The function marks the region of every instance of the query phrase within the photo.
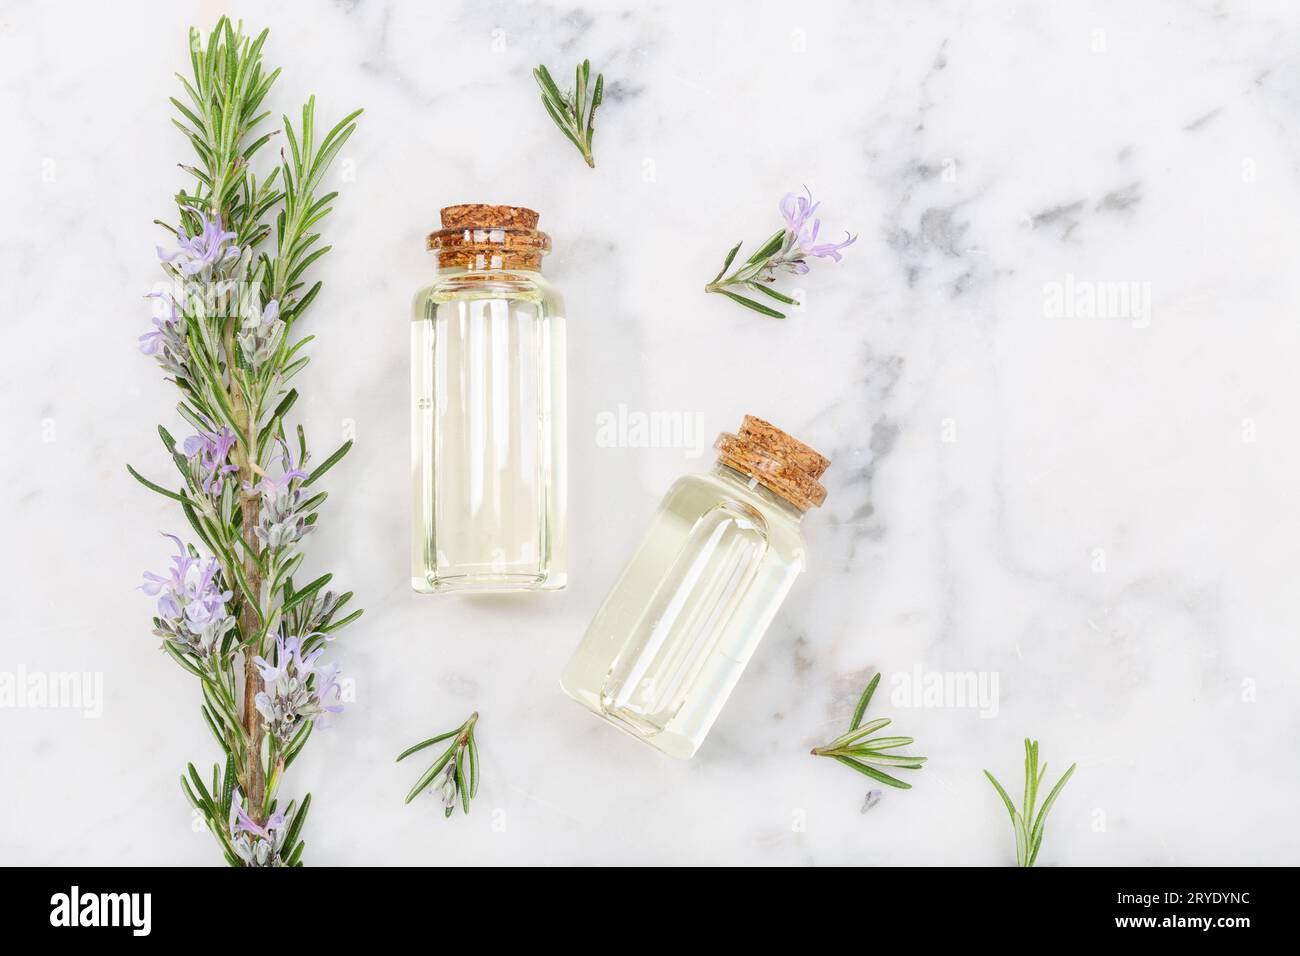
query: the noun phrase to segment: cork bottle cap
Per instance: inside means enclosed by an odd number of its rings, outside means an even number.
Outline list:
[[[536,229],[540,214],[528,208],[505,205],[468,203],[449,206],[440,210],[441,229],[429,234],[426,246],[437,253],[439,266],[472,269],[539,269],[541,257],[551,249],[550,237]]]
[[[720,462],[758,481],[802,511],[822,504],[826,497],[826,489],[818,480],[831,463],[827,458],[763,419],[746,414],[738,434],[722,433],[715,443]]]
[[[470,203],[448,206],[439,210],[442,229],[536,229],[539,219],[539,213],[528,208],[503,205]]]

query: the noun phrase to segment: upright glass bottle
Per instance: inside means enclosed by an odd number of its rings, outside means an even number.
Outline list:
[[[598,716],[672,756],[689,759],[701,744],[804,563],[804,542],[799,523],[806,510],[825,501],[825,490],[818,480],[830,461],[762,419],[746,416],[738,435],[723,433],[715,444],[720,456],[712,472],[680,478],[670,489],[640,545],[591,624],[561,678],[563,690]]]
[[[428,247],[437,254],[437,277],[415,297],[412,327],[412,480],[413,496],[412,587],[423,593],[460,590],[485,592],[555,590],[565,585],[565,368],[564,307],[559,293],[541,276],[541,258],[550,248],[550,237],[537,230],[538,213],[520,207],[468,204],[441,209],[442,228],[428,236]]]

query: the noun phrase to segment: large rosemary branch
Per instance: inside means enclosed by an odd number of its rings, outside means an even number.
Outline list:
[[[185,484],[175,493],[130,471],[148,487],[179,502],[201,548],[180,543],[170,577],[147,575],[145,590],[160,597],[154,626],[170,656],[201,681],[204,719],[226,756],[207,785],[191,764],[181,784],[232,864],[297,864],[302,856],[301,830],[311,798],[277,809],[276,788],[322,714],[342,709],[336,670],[315,666],[324,642],[362,613],[338,614],[352,596],[328,591],[329,573],[299,588],[292,579],[304,559],[298,543],[314,526],[326,495],[306,490],[349,451],[349,440],[309,474],[306,436],[299,425],[293,444],[284,422],[298,395],[287,383],[308,363],[302,349],[311,337],[292,338],[292,327],[321,289],[318,281],[304,292],[304,271],[329,249],[311,229],[330,212],[335,193],[317,196],[327,169],[355,128],[353,112],[316,142],[313,99],[304,106],[297,132],[287,116],[282,119],[289,150],[259,185],[249,161],[274,134],[256,130],[269,114],[259,108],[279,72],[263,73],[261,55],[267,31],[252,40],[223,17],[205,42],[191,30],[192,79],[180,78],[187,100],[171,99],[180,116],[174,121],[194,148],[198,162],[184,166],[196,182],[177,194],[180,228],[161,223],[176,236],[178,250],[160,254],[172,286],[156,293],[155,330],[141,337],[142,350],[156,356],[182,393],[177,411],[197,432],[181,446],[160,426],[159,433]],[[274,230],[274,252],[257,251]]]

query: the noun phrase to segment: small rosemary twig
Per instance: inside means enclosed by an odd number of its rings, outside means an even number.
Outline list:
[[[533,74],[541,90],[541,99],[550,117],[569,140],[580,152],[589,167],[595,168],[592,146],[594,131],[594,115],[603,98],[603,74],[598,74],[589,101],[587,96],[591,61],[585,59],[575,70],[575,89],[561,92],[544,64],[534,69]]]
[[[988,770],[983,772],[998,792],[1011,818],[1016,841],[1017,865],[1021,867],[1033,867],[1042,842],[1046,817],[1061,790],[1078,765],[1073,763],[1052,789],[1035,818],[1034,811],[1039,787],[1045,777],[1047,765],[1038,766],[1038,742],[1025,737],[1025,773],[1024,808],[1023,813],[1017,811],[1007,792]]]
[[[839,263],[842,259],[841,251],[856,241],[856,236],[846,233],[846,238],[838,242],[819,242],[820,220],[815,216],[821,203],[813,201],[810,191],[805,187],[805,195],[788,194],[781,200],[780,209],[785,223],[740,266],[727,275],[744,241],[738,242],[729,250],[719,271],[705,287],[706,293],[718,293],[747,308],[772,318],[786,318],[784,313],[742,293],[757,292],[786,306],[799,304],[795,298],[773,288],[779,270],[802,277],[809,271],[811,259],[826,258]]]
[[[468,814],[470,799],[476,795],[479,781],[478,751],[473,731],[480,715],[475,711],[464,724],[452,731],[441,734],[416,744],[404,751],[396,758],[398,762],[410,755],[448,739],[453,741],[438,759],[421,777],[405,798],[407,805],[441,776],[439,784],[445,817],[450,817],[454,811],[458,794],[464,814]]]
[[[878,737],[870,736],[892,723],[888,718],[878,718],[864,724],[863,719],[867,707],[879,683],[881,675],[877,673],[869,683],[859,700],[848,731],[826,745],[812,749],[811,754],[830,757],[881,783],[900,789],[910,789],[911,785],[877,768],[886,767],[901,769],[920,769],[927,757],[886,753],[914,743],[911,737]]]

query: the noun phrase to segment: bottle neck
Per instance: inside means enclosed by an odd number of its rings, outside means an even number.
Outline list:
[[[439,278],[476,275],[497,272],[505,272],[538,276],[542,274],[540,262],[532,264],[509,259],[501,256],[485,256],[475,255],[473,259],[447,262],[439,254],[436,272]]]
[[[740,490],[758,499],[765,504],[786,514],[798,523],[806,513],[794,505],[790,501],[773,491],[756,478],[750,476],[721,461],[716,461],[712,473],[717,477]]]

